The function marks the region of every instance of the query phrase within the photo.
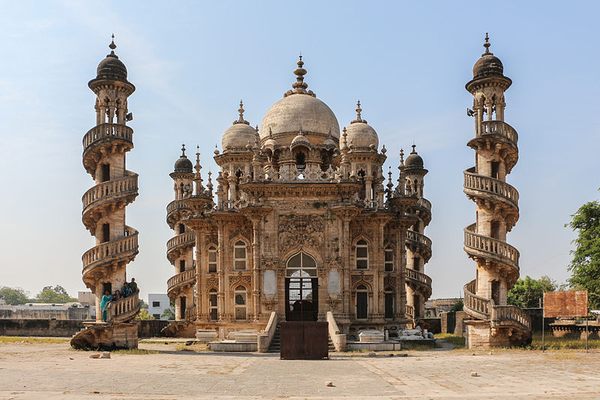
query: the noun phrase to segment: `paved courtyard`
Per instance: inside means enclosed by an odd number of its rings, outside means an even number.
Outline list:
[[[218,354],[175,351],[175,345],[145,344],[141,347],[161,351],[157,354],[113,354],[111,359],[91,359],[89,352],[70,350],[67,344],[12,344],[0,344],[0,399],[229,399],[233,398],[252,399],[268,398],[285,399],[315,398],[442,399],[560,399],[565,398],[600,399],[600,352],[564,351],[550,351],[544,354],[538,351],[502,350],[491,353],[461,350],[445,351],[416,351],[402,352],[405,356],[349,354],[334,355],[330,361],[283,361],[275,354]]]

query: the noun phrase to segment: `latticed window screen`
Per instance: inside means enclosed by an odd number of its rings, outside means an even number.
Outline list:
[[[246,311],[247,295],[246,290],[243,286],[239,286],[235,289],[234,296],[235,318],[237,320],[246,320]]]
[[[386,248],[384,252],[384,270],[388,272],[394,270],[394,250],[391,248]]]
[[[369,264],[368,253],[368,243],[364,240],[359,240],[356,245],[356,269],[367,269]]]
[[[237,241],[234,246],[234,270],[245,270],[247,265],[247,257],[246,244],[242,241]]]
[[[208,272],[211,273],[216,273],[217,271],[217,251],[215,247],[210,247],[208,250]]]

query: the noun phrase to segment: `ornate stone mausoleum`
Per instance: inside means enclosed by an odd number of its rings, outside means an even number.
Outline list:
[[[415,147],[405,160],[402,152],[398,176],[382,171],[387,149],[380,145],[377,132],[363,117],[360,101],[356,108],[356,117],[341,130],[335,114],[308,86],[305,80],[306,70],[300,56],[291,89],[265,113],[260,125],[255,128],[244,118],[244,106],[240,103],[238,118],[222,134],[221,150],[215,149],[214,158],[220,169],[217,176],[202,175],[199,153],[193,163],[183,150],[172,172],[174,199],[167,207],[167,222],[175,235],[167,244],[167,257],[173,267],[174,276],[168,280],[168,294],[175,304],[177,322],[172,327],[174,332],[212,332],[224,339],[233,332],[264,329],[274,312],[280,320],[295,321],[335,320],[341,332],[354,336],[364,329],[388,330],[392,336],[424,315],[424,305],[431,293],[431,280],[424,272],[424,266],[431,256],[431,242],[423,233],[431,218],[431,203],[424,198],[424,177],[427,171]]]

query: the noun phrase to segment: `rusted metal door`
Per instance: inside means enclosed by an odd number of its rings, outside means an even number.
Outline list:
[[[281,345],[280,358],[289,360],[294,359],[321,359],[328,358],[328,323],[316,321],[285,321],[280,324],[280,335]]]

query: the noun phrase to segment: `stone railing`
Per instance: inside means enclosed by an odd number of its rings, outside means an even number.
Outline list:
[[[98,184],[87,191],[82,198],[84,214],[89,206],[97,202],[104,200],[133,194],[137,194],[138,188],[138,175],[134,173],[130,175],[124,176],[119,178]]]
[[[531,320],[528,314],[521,309],[515,306],[511,305],[495,305],[492,309],[491,318],[493,322],[511,321],[515,322],[521,325],[525,328],[531,331]]]
[[[139,291],[136,292],[127,297],[124,297],[114,301],[112,301],[108,304],[107,315],[107,321],[112,322],[124,322],[132,319],[139,312],[140,308]]]
[[[94,247],[84,253],[82,257],[84,273],[105,261],[112,261],[119,258],[121,256],[125,256],[138,251],[138,232],[129,227],[130,234],[121,238],[104,243]]]
[[[412,269],[406,268],[405,271],[405,279],[421,284],[431,287],[431,285],[432,281],[430,277],[425,274],[418,271]]]
[[[486,254],[482,257],[489,257],[494,258],[518,270],[519,268],[519,251],[514,247],[503,241],[479,234],[473,232],[475,228],[475,223],[464,229],[464,246],[467,253],[472,254],[469,250],[473,250],[477,252]],[[482,256],[479,254],[474,254],[477,255]]]
[[[332,312],[328,311],[326,314],[326,318],[328,323],[328,333],[334,346],[336,351],[340,352],[342,351],[346,351],[347,345],[347,335],[342,333],[339,328]]]
[[[499,135],[503,137],[516,145],[518,141],[518,135],[515,129],[505,122],[503,121],[483,121],[478,132],[476,133],[477,137],[488,135]]]
[[[431,251],[432,241],[426,236],[417,232],[411,230],[407,230],[407,234],[406,241],[408,242],[412,242],[413,245],[423,246],[427,248],[428,251]]]
[[[516,207],[518,207],[519,193],[513,186],[500,180],[480,175],[474,173],[474,168],[471,168],[464,172],[464,188],[467,190],[473,190],[487,192],[504,198]]]
[[[277,313],[273,311],[271,313],[267,324],[265,330],[258,334],[257,339],[257,351],[265,354],[268,350],[277,328],[278,322],[278,318]]]
[[[193,231],[188,231],[184,233],[176,235],[167,242],[167,254],[171,253],[175,248],[182,246],[193,246],[195,243],[195,235]]]
[[[120,124],[105,123],[96,126],[88,131],[83,138],[83,143],[84,153],[92,146],[98,142],[108,138],[115,139],[120,139],[132,143],[133,129],[125,125]]]
[[[490,310],[494,303],[489,299],[484,298],[476,295],[476,280],[473,280],[464,286],[464,300],[463,300],[465,311],[470,315],[476,317],[480,319],[488,319],[490,315]]]
[[[196,273],[195,269],[190,269],[183,272],[179,273],[168,279],[167,284],[167,292],[169,292],[175,288],[175,287],[183,284],[192,282],[195,278]]]
[[[430,201],[424,198],[419,198],[417,204],[418,206],[422,207],[431,211],[432,207],[432,205]]]

